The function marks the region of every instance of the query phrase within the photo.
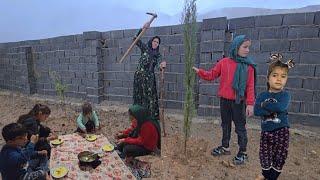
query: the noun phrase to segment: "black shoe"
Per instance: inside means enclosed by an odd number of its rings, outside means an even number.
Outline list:
[[[211,155],[215,156],[226,155],[230,155],[231,154],[230,150],[228,150],[225,148],[221,146],[218,147],[213,149],[211,153]]]
[[[248,155],[246,153],[242,152],[238,152],[238,154],[234,157],[233,161],[235,165],[240,165],[246,163],[244,162],[248,160]]]

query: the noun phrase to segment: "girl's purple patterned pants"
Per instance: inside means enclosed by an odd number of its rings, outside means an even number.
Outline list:
[[[283,128],[269,132],[261,132],[260,147],[259,158],[260,156],[260,163],[263,170],[269,170],[272,166],[276,171],[281,171],[282,169],[288,154],[289,140],[289,130],[288,126]]]

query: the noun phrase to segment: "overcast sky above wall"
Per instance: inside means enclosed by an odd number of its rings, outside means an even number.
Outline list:
[[[46,38],[65,35],[80,34],[85,31],[106,31],[120,29],[131,29],[141,27],[150,17],[144,12],[156,12],[159,16],[151,26],[179,24],[179,19],[184,4],[184,0],[50,0],[0,0],[0,42],[8,42]],[[198,14],[203,14],[212,11],[228,7],[246,7],[275,9],[284,9],[299,8],[311,5],[320,5],[320,0],[197,0]]]

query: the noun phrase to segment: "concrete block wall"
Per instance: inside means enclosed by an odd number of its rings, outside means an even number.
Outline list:
[[[68,86],[66,96],[85,99],[98,103],[104,100],[132,103],[133,83],[134,74],[140,54],[140,50],[136,46],[122,63],[118,62],[130,45],[133,37],[139,29],[129,29],[104,32],[90,31],[82,34],[44,39],[0,44],[0,88],[22,92],[28,94],[37,93],[41,94],[56,95],[54,82],[50,76],[51,72],[58,74],[64,84]],[[292,58],[296,61],[296,67],[291,70],[286,88],[292,93],[292,99],[289,110],[292,121],[297,122],[320,125],[320,45],[319,29],[320,19],[320,11],[310,13],[285,14],[228,19],[224,17],[204,20],[198,23],[197,39],[198,43],[196,57],[195,66],[210,69],[221,58],[228,55],[228,49],[233,37],[240,34],[248,35],[252,39],[251,54],[258,66],[258,93],[266,89],[266,83],[267,61],[270,53],[279,52],[284,54],[285,59]],[[171,26],[153,27],[147,30],[141,41],[146,43],[152,36],[157,35],[161,37],[161,54],[167,62],[167,67],[164,74],[165,78],[164,88],[165,92],[165,108],[182,109],[184,100],[184,67],[183,25]],[[212,82],[197,79],[196,80],[194,97],[198,115],[203,116],[219,116],[219,98],[217,94],[219,79]]]
[[[98,66],[97,62],[99,55],[98,44],[96,39],[95,35],[100,34],[99,32],[85,32],[80,35],[74,35],[40,40],[40,45],[34,47],[34,57],[37,81],[37,93],[42,94],[56,95],[55,85],[53,73],[55,73],[62,83],[67,86],[66,92],[66,96],[71,97],[85,99],[89,98],[95,102],[99,102],[96,98],[99,98],[98,93],[94,94],[92,90],[98,88],[98,77],[97,79]]]
[[[103,100],[102,93],[102,81],[97,80],[101,76],[99,73],[99,63],[101,63],[101,45],[98,39],[101,34],[101,32],[85,32],[79,35],[64,36],[53,38],[39,40],[18,42],[14,43],[6,43],[0,47],[5,47],[7,51],[1,55],[1,77],[1,88],[13,90],[29,94],[36,93],[47,95],[56,95],[54,78],[51,74],[56,74],[59,78],[63,85],[67,86],[65,95],[69,97],[79,98],[89,100],[97,103]]]
[[[130,37],[135,33],[131,30],[127,30],[125,34],[123,30],[115,30],[117,31],[102,32],[102,38],[106,43],[105,48],[102,49],[103,71],[103,76],[102,80],[104,87],[103,94],[105,99],[111,101],[118,101],[130,103],[131,97],[130,99],[129,92],[131,87],[129,82],[133,81],[133,76],[132,71],[125,71],[131,68],[128,64],[122,63],[118,63],[118,62],[124,53],[129,47],[131,42]],[[125,60],[126,63],[131,60],[129,55]],[[135,51],[136,49],[132,50]]]
[[[26,47],[11,48],[11,50],[9,46],[6,53],[0,55],[0,87],[4,88],[9,90],[22,92],[25,93],[30,93],[30,86],[28,81],[28,77],[27,60],[28,48]]]

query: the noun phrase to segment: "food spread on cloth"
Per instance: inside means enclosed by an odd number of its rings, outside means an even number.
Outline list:
[[[95,135],[97,140],[91,141],[84,139],[80,134],[75,133],[59,136],[59,138],[64,142],[58,146],[53,146],[51,153],[50,164],[50,168],[54,168],[62,166],[67,168],[68,170],[67,174],[60,179],[64,179],[74,180],[81,179],[93,179],[97,180],[116,179],[124,179],[126,180],[135,179],[135,178],[129,169],[124,163],[119,156],[115,151],[108,151],[114,148],[107,138],[103,135]],[[80,162],[78,158],[78,154],[85,151],[89,151],[93,156],[98,155],[101,162],[97,167],[84,170],[81,170],[80,165],[79,167]],[[105,145],[105,150],[103,148]],[[53,171],[50,172],[54,173]]]

